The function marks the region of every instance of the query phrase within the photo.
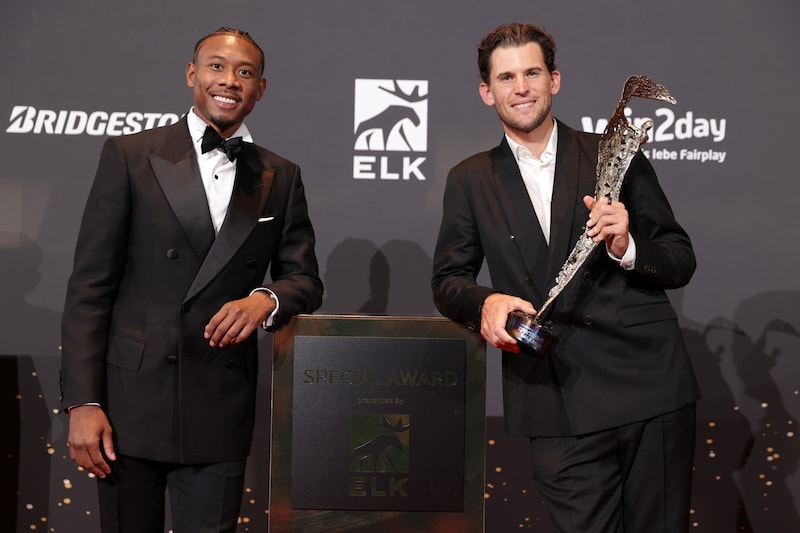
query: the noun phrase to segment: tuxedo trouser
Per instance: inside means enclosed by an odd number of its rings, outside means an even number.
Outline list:
[[[692,474],[695,438],[695,409],[693,405],[644,421],[587,435],[571,437],[531,437],[531,445],[534,481],[542,495],[556,530],[565,533],[677,533],[689,531]]]
[[[169,491],[170,507],[173,533],[235,533],[241,504],[246,461],[192,465],[158,462],[118,454],[117,460],[110,464],[112,470],[110,475],[98,480],[98,489],[101,529],[103,533],[165,533],[165,490]]]

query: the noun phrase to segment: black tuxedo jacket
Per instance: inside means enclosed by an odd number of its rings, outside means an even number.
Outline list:
[[[174,125],[106,140],[88,199],[75,252],[74,271],[69,281],[62,326],[62,407],[97,401],[110,416],[118,453],[154,460],[193,463],[242,460],[248,455],[253,427],[257,368],[257,341],[255,333],[244,343],[222,349],[211,347],[203,337],[204,326],[224,303],[247,296],[254,287],[269,287],[281,302],[274,327],[282,326],[295,314],[312,312],[320,305],[323,291],[314,250],[314,238],[298,166],[256,145],[246,147],[238,158],[235,185],[224,223],[216,237],[185,118]]]
[[[637,254],[634,270],[624,270],[609,258],[604,245],[599,245],[551,308],[547,318],[553,323],[556,340],[544,358],[528,353],[503,353],[504,405],[507,431],[525,436],[555,436],[580,435],[647,419],[695,402],[699,393],[676,316],[664,290],[685,285],[695,270],[695,260],[690,240],[678,223],[647,159],[640,152],[633,160],[624,181],[620,199],[627,207]],[[566,258],[583,231],[589,216],[581,198],[594,194],[599,135],[578,132],[559,122],[555,177],[552,204],[551,241],[547,246],[513,154],[505,140],[493,150],[472,156],[452,169],[446,183],[443,218],[434,259],[433,291],[435,303],[442,314],[475,330],[480,330],[480,308],[485,298],[495,291],[522,297],[539,309]],[[485,259],[493,287],[479,286],[475,280]]]

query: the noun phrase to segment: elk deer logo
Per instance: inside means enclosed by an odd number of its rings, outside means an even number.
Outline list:
[[[423,152],[427,150],[427,90],[428,82],[423,80],[388,80],[356,79],[354,133],[356,150],[380,151],[404,151]]]
[[[350,448],[350,472],[373,473],[407,473],[409,468],[410,419],[409,415],[390,415],[358,414],[351,417]]]

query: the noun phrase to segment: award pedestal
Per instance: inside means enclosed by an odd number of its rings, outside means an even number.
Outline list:
[[[270,532],[398,532],[417,531],[474,533],[483,532],[484,497],[485,395],[486,348],[480,337],[444,318],[344,316],[301,315],[275,334],[272,397],[272,449],[270,483]]]

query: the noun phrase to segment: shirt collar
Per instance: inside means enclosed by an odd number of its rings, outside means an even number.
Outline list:
[[[528,149],[528,148],[514,141],[506,134],[506,140],[515,158],[518,163],[525,158],[531,158],[542,163],[546,163],[552,161],[555,157],[557,149],[558,128],[557,121],[553,118],[553,128],[547,144],[540,158],[535,158]]]
[[[194,107],[192,107],[187,114],[187,122],[190,135],[196,145],[200,144],[207,125],[194,111]],[[242,123],[230,138],[237,137],[242,137],[242,140],[248,142],[253,142],[252,136],[244,123]]]

